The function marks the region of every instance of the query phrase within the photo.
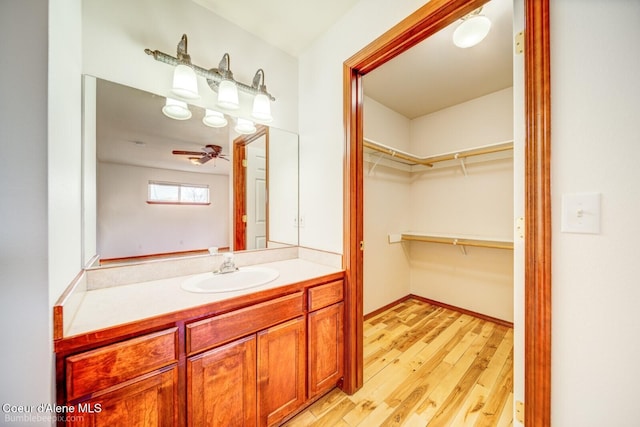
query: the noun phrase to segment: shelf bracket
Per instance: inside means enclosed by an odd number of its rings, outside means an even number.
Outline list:
[[[468,176],[466,166],[464,161],[464,157],[459,157],[459,153],[456,153],[454,157],[454,158],[459,160],[462,171],[465,177],[467,177]]]
[[[452,243],[453,243],[454,246],[458,246],[460,249],[463,255],[467,256],[467,253],[466,249],[464,245],[459,245],[458,243],[458,239],[454,239]]]
[[[374,163],[370,168],[368,172],[369,175],[371,175],[374,171],[376,167],[382,159],[384,157],[384,153],[380,153],[380,154],[377,159]]]

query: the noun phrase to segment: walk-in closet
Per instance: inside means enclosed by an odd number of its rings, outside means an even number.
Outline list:
[[[450,41],[453,28],[446,28],[404,53],[364,76],[364,156],[363,163],[364,199],[364,315],[371,313],[408,295],[414,295],[439,303],[510,323],[514,316],[513,290],[514,186],[513,159],[514,122],[512,18],[508,1],[495,0],[484,6],[493,21],[491,31],[483,42],[470,48],[459,48]]]

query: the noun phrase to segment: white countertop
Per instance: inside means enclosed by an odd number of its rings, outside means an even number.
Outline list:
[[[219,293],[193,293],[181,289],[181,282],[196,275],[183,276],[86,291],[73,319],[63,335],[67,337],[126,323],[207,304],[282,286],[342,271],[341,269],[301,259],[291,259],[258,265],[277,269],[280,274],[278,278],[266,284],[238,291]]]

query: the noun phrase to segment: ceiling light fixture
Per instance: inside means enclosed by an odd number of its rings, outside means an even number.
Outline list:
[[[453,42],[457,47],[464,48],[468,48],[474,46],[482,41],[486,37],[490,30],[491,26],[491,21],[485,16],[481,14],[482,6],[469,14],[462,18],[462,21],[453,33]]]
[[[272,120],[270,109],[270,102],[276,99],[267,91],[264,81],[264,71],[260,68],[254,78],[251,86],[245,84],[235,80],[230,69],[230,59],[229,54],[225,53],[217,68],[205,69],[192,63],[187,51],[187,37],[184,33],[178,45],[177,58],[157,50],[145,49],[145,53],[152,56],[156,60],[176,67],[174,74],[174,80],[179,65],[183,65],[195,74],[205,77],[210,88],[218,93],[218,105],[226,109],[239,109],[238,91],[254,96],[254,119],[266,122]],[[187,96],[176,92],[179,96],[189,99],[188,94],[193,91],[187,91]],[[180,67],[180,73],[187,72],[184,67]],[[197,97],[197,80],[195,92]],[[258,106],[256,111],[255,105],[257,101]]]

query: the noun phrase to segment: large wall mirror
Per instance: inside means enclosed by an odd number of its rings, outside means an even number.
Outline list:
[[[192,105],[188,106],[192,117],[184,120],[169,119],[162,111],[166,101],[165,97],[90,76],[83,76],[84,253],[85,265],[92,267],[111,264],[206,253],[210,250],[230,251],[272,248],[298,244],[298,138],[296,134],[259,124],[254,134],[242,134],[235,131],[236,118],[226,115],[227,126],[210,127],[203,123],[205,109]]]

